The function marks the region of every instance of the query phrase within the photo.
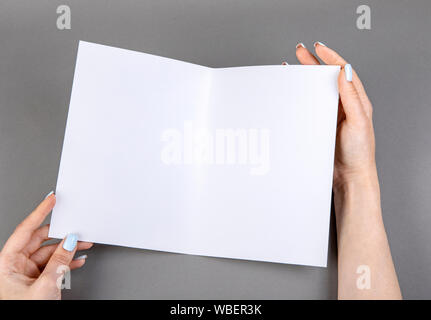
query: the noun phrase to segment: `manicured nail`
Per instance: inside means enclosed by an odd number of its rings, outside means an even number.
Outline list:
[[[298,47],[306,48],[304,44],[303,43],[299,43],[296,45],[296,49],[300,48]]]
[[[63,244],[63,248],[68,251],[70,252],[74,250],[77,244],[78,239],[76,234],[68,234]]]
[[[344,67],[346,80],[349,82],[352,82],[352,66],[350,64],[346,64]]]
[[[318,41],[314,43],[314,47],[317,47],[315,46],[320,45],[325,47],[327,46],[323,43],[319,41]]]
[[[44,199],[48,198],[50,195],[54,194],[54,191],[49,192],[47,195],[46,195]]]
[[[73,260],[80,260],[88,258],[87,257],[87,255],[82,255],[78,257]]]

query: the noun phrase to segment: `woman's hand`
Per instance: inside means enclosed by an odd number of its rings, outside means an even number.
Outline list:
[[[89,249],[94,244],[86,242],[77,242],[75,235],[71,234],[58,244],[42,245],[48,238],[49,224],[39,227],[54,206],[56,201],[55,195],[51,192],[39,205],[16,229],[4,246],[0,254],[0,299],[61,299],[60,287],[62,278],[66,270],[79,268],[84,265],[86,256],[73,260],[73,256],[77,250]]]
[[[338,80],[340,99],[338,118],[336,146],[334,165],[334,189],[342,188],[347,183],[358,180],[377,179],[377,174],[375,160],[375,141],[372,120],[372,105],[357,74],[345,60],[333,50],[327,47],[319,41],[314,44],[316,54],[323,62],[329,65],[338,65],[342,67]],[[296,55],[301,64],[308,65],[315,65],[320,64],[316,57],[301,43],[297,45]]]
[[[398,299],[402,298],[383,223],[380,202],[380,193],[375,158],[375,141],[372,120],[372,107],[360,79],[350,65],[333,50],[318,42],[314,45],[317,56],[326,64],[342,66],[338,79],[338,86],[340,97],[334,165],[334,200],[337,230],[338,254],[338,298],[343,299]],[[305,48],[304,44],[298,44],[296,54],[301,64],[314,65],[319,64],[317,58]]]

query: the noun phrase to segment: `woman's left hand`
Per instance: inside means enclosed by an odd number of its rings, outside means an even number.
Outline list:
[[[83,250],[91,248],[93,244],[88,242],[77,242],[76,235],[71,234],[58,244],[42,245],[48,238],[49,225],[40,226],[55,205],[56,197],[52,192],[39,205],[24,221],[20,223],[8,240],[0,253],[0,299],[61,299],[61,285],[63,276],[66,271],[82,267],[84,265],[86,256],[73,260],[73,256],[77,250]]]

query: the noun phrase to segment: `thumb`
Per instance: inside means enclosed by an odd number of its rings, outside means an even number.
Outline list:
[[[48,262],[41,276],[45,276],[49,278],[54,281],[57,281],[58,278],[68,270],[69,266],[73,259],[74,255],[76,251],[78,238],[76,234],[70,234],[61,242],[60,242],[58,246]]]
[[[347,121],[356,121],[366,116],[358,92],[355,87],[352,81],[352,75],[353,71],[350,64],[346,64],[343,68],[342,66],[338,79],[339,92],[341,100],[346,117]]]

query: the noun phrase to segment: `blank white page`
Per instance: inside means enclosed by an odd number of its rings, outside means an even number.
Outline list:
[[[132,51],[84,42],[80,42],[56,192],[57,204],[52,215],[50,237],[61,238],[70,233],[77,233],[80,240],[178,253],[318,266],[326,266],[337,111],[338,103],[337,78],[339,66],[264,66],[215,69]]]

